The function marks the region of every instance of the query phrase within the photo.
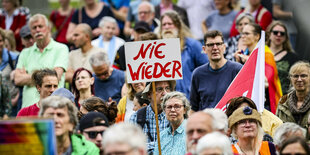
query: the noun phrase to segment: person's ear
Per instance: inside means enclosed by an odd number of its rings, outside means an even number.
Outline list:
[[[81,134],[81,131],[79,130],[77,130],[77,134]]]
[[[142,106],[142,107],[146,107],[147,105],[145,102]]]
[[[90,81],[91,80],[90,84],[91,83],[92,86],[94,83],[94,77],[91,77]]]
[[[41,87],[38,85],[36,85],[36,88],[39,93],[40,93]]]

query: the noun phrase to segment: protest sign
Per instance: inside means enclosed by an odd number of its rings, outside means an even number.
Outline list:
[[[180,42],[179,38],[174,38],[172,39],[155,40],[143,41],[131,42],[125,43],[125,49],[127,80],[128,83],[147,82],[152,81],[156,81],[173,80],[182,79],[181,51],[180,50]]]
[[[54,127],[54,121],[51,119],[22,119],[20,120],[6,120],[0,121],[0,154],[13,155],[21,155],[25,154],[34,155],[53,155],[57,154],[56,147],[56,143]]]

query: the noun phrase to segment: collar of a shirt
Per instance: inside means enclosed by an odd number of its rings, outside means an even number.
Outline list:
[[[152,109],[151,104],[149,104],[147,108],[147,115],[149,115],[149,117],[155,117],[155,113]],[[158,113],[158,118],[159,120],[163,120],[163,119],[165,116],[165,114],[163,110],[159,115]]]
[[[42,53],[44,53],[46,51],[50,50],[53,46],[54,41],[51,37],[50,40],[50,42],[48,44],[44,49]],[[34,50],[38,52],[40,52],[39,47],[38,49],[36,42],[34,45],[35,50],[34,48]]]

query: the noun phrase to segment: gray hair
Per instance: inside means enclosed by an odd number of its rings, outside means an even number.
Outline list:
[[[245,12],[241,13],[240,13],[236,19],[236,23],[234,24],[238,25],[239,22],[244,18],[248,18],[250,22],[251,23],[255,23],[255,19],[254,18],[251,14],[247,13],[243,13]]]
[[[103,52],[98,52],[92,55],[91,56],[89,60],[89,62],[92,66],[96,66],[96,67],[101,65],[106,64],[109,66],[110,66],[110,61],[108,57],[107,53]]]
[[[228,129],[228,120],[227,116],[222,110],[218,109],[211,108],[207,108],[202,111],[210,115],[213,119],[213,129],[217,131],[224,131],[226,133]]]
[[[101,19],[99,23],[99,27],[104,27],[104,24],[107,23],[112,23],[116,25],[117,27],[117,22],[114,18],[109,16],[106,16],[102,18]]]
[[[183,103],[185,111],[184,118],[187,119],[188,117],[188,113],[191,108],[190,104],[184,93],[179,92],[175,91],[174,92],[170,92],[166,94],[163,98],[163,100],[161,104],[162,109],[164,109],[166,107],[166,103],[169,99],[174,98],[178,99]]]
[[[138,11],[140,7],[144,5],[145,5],[149,6],[151,13],[154,13],[155,12],[155,8],[153,4],[147,1],[144,1],[140,3],[138,7]]]
[[[34,16],[30,17],[28,24],[29,28],[32,29],[31,26],[32,23],[39,20],[39,19],[43,19],[46,25],[46,26],[50,27],[49,21],[48,20],[46,16],[42,14],[35,14]]]
[[[44,112],[49,108],[54,108],[59,109],[66,108],[68,109],[68,113],[70,120],[70,124],[71,122],[74,126],[75,127],[78,123],[78,118],[77,116],[78,110],[72,101],[71,101],[67,98],[59,96],[50,96],[42,100],[41,104],[42,106],[40,109],[39,116],[43,116]]]
[[[284,123],[277,128],[274,133],[274,144],[277,146],[281,146],[284,141],[285,141],[288,137],[289,139],[288,134],[293,133],[295,133],[299,131],[301,131],[305,139],[306,135],[306,130],[298,125],[294,123],[290,122],[285,122],[287,123]]]
[[[146,147],[147,140],[145,135],[140,127],[131,123],[125,122],[121,123],[115,124],[114,125],[110,127],[106,130],[105,131],[103,135],[103,139],[102,144],[104,148],[109,144],[119,144],[117,143],[127,144],[131,146],[133,148],[138,148],[143,149],[146,153],[147,145]]]
[[[199,154],[206,149],[210,149],[219,148],[222,152],[223,155],[233,155],[231,147],[231,143],[228,137],[225,135],[219,132],[213,132],[205,135],[203,137],[199,139],[197,146],[197,153]]]

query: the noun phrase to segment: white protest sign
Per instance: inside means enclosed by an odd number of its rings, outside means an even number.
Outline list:
[[[172,39],[154,40],[145,41],[129,42],[125,43],[126,70],[127,76],[127,82],[130,83],[145,82],[156,81],[173,80],[182,79],[183,75],[182,74],[181,55],[180,46],[180,41],[177,37]]]

